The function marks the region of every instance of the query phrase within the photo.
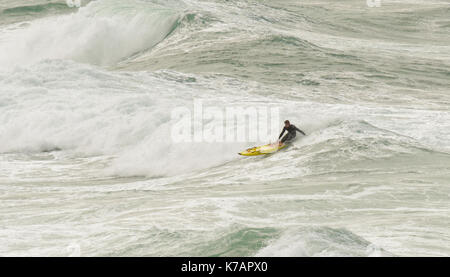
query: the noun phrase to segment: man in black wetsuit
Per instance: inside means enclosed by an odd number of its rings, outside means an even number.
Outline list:
[[[283,135],[285,131],[289,132],[281,139],[280,144],[285,142],[288,141],[288,142],[295,138],[296,136],[296,130],[304,135],[306,135],[302,130],[298,129],[295,125],[291,124],[290,124],[289,120],[284,121],[285,125],[279,137],[279,140]]]

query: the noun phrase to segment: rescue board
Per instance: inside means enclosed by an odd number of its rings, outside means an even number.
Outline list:
[[[266,155],[269,154],[274,153],[287,146],[285,143],[280,144],[277,142],[269,144],[267,144],[262,146],[258,146],[246,149],[246,150],[239,153],[238,152],[239,155],[248,156]]]

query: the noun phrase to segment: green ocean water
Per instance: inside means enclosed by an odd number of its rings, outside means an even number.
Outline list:
[[[81,7],[69,7],[65,1],[22,1],[2,0],[0,8],[0,256],[449,256],[450,249],[450,1],[381,1],[377,8],[365,0],[249,1],[200,0],[111,0],[81,1]],[[307,133],[306,137],[299,136],[292,146],[273,155],[247,158],[235,154],[243,149],[269,141],[246,141],[176,143],[171,138],[171,129],[177,122],[170,113],[180,107],[192,108],[200,100],[206,107],[277,107],[280,112],[280,124],[269,128],[272,138],[277,138],[285,118]],[[215,124],[206,124],[203,131],[211,133]]]

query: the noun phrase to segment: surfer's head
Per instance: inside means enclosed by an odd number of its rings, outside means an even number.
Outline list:
[[[290,124],[289,120],[286,120],[284,121],[285,127],[289,127],[290,125]]]

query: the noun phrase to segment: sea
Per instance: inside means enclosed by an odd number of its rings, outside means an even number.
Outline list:
[[[244,256],[248,257],[287,256],[304,257],[335,256],[450,256],[450,0],[156,0],[0,0],[0,256]],[[285,119],[303,131],[290,146],[275,153],[251,157],[237,155],[246,148],[277,141]],[[267,135],[222,137],[224,124],[229,127],[224,131],[255,131],[265,126]],[[229,123],[228,109],[242,110],[248,119]],[[252,123],[250,115],[257,110],[259,123]]]

